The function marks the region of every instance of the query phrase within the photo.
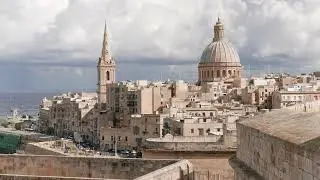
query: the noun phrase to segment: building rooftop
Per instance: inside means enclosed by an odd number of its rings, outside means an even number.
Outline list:
[[[292,143],[299,145],[315,139],[320,137],[320,112],[298,112],[287,110],[280,110],[256,116],[252,118],[239,121],[239,124],[241,124],[258,130],[269,135],[273,136]]]

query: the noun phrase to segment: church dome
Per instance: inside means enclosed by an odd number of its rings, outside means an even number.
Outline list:
[[[239,56],[237,52],[231,43],[225,40],[220,40],[218,41],[214,41],[209,44],[205,49],[202,54],[200,61],[200,63],[226,63],[226,65],[240,65],[240,60]]]
[[[214,65],[221,66],[241,66],[239,56],[236,50],[231,43],[227,41],[224,37],[224,27],[219,17],[218,20],[215,26],[214,27],[214,37],[212,42],[207,46],[203,52],[200,60],[200,64],[214,63]]]
[[[219,17],[218,20],[214,27],[214,37],[211,43],[206,47],[201,56],[200,61],[198,65],[198,79],[200,83],[217,81],[230,79],[241,78],[242,74],[242,70],[243,68],[240,62],[239,56],[236,50],[231,43],[227,41],[224,37],[224,26],[221,21]]]

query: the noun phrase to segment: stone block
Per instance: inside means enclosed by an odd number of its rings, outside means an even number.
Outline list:
[[[310,174],[304,171],[303,170],[303,175],[302,179],[305,180],[313,180],[313,176]]]

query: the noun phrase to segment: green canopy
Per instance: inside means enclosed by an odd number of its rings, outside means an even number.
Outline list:
[[[15,153],[18,148],[20,144],[21,135],[11,134],[9,133],[5,133],[1,132],[0,135],[0,153],[11,154],[11,153]]]

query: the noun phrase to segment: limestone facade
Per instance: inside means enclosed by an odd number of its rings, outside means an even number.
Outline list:
[[[129,126],[125,127],[114,128],[110,127],[101,127],[100,132],[100,147],[105,150],[114,149],[116,143],[118,148],[123,149],[131,149],[139,147],[143,147],[147,138],[161,137],[162,135],[163,121],[163,117],[159,114],[131,114],[129,122]]]
[[[320,99],[320,91],[276,91],[278,92],[274,92],[272,96],[272,106],[274,109],[278,109],[283,108],[297,104],[302,103],[314,101],[319,101]]]
[[[246,104],[259,106],[265,108],[272,108],[272,99],[273,93],[279,90],[278,86],[274,85],[264,85],[258,86],[250,85],[242,89],[241,96],[242,103]]]
[[[93,145],[99,143],[98,136],[99,131],[98,128],[98,115],[99,110],[97,106],[97,93],[69,93],[59,96],[55,96],[52,100],[51,106],[42,108],[40,111],[39,123],[42,124],[40,131],[44,132],[48,134],[55,135],[59,137],[73,137],[74,133],[78,133],[81,137],[83,141],[89,143]]]

